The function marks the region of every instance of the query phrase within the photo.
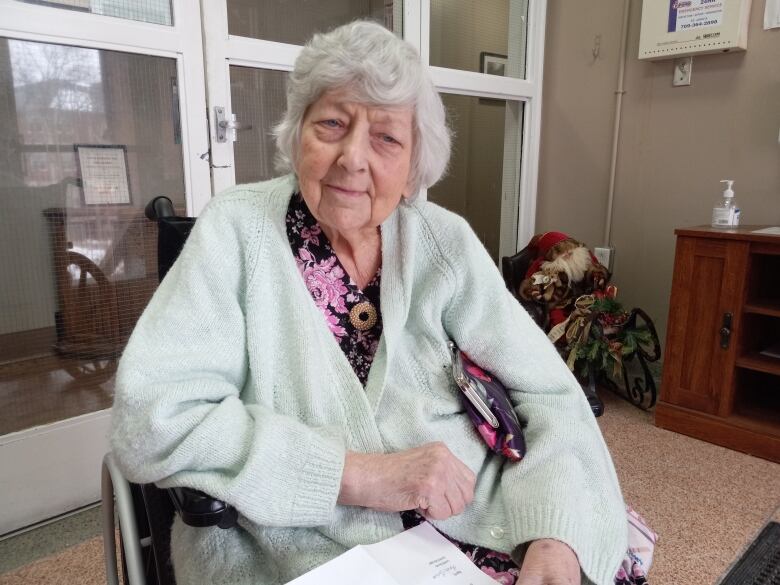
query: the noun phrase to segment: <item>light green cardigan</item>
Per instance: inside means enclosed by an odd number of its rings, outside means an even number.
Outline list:
[[[403,203],[382,225],[381,307],[384,331],[365,388],[361,385],[309,293],[297,268],[286,236],[285,215],[296,180],[289,176],[262,183],[238,186],[215,198],[201,215],[178,261],[160,286],[131,336],[118,370],[111,442],[119,465],[130,481],[166,486],[192,486],[237,507],[240,526],[229,530],[187,527],[177,520],[173,526],[172,555],[178,585],[222,583],[273,585],[284,583],[359,544],[376,542],[402,531],[400,514],[336,505],[346,450],[374,453],[398,451],[439,440],[478,475],[474,501],[462,514],[434,524],[455,539],[507,552],[522,543],[548,536],[568,543],[576,552],[586,577],[598,584],[611,584],[627,545],[625,510],[611,459],[581,389],[548,340],[508,292],[495,265],[465,220],[429,202]],[[489,453],[464,412],[448,371],[449,357],[446,342],[449,338],[511,388],[520,419],[526,424],[527,457],[515,465]]]

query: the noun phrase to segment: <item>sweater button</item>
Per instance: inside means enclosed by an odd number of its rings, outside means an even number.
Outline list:
[[[504,529],[499,526],[495,526],[491,528],[490,533],[493,538],[497,539],[501,539],[504,535]]]

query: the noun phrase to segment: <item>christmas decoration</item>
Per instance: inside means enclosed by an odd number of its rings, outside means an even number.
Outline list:
[[[565,320],[573,308],[574,302],[580,296],[603,290],[609,279],[609,272],[595,257],[584,244],[561,232],[547,232],[532,239],[528,246],[537,249],[537,257],[526,272],[526,278],[521,282],[518,293],[522,299],[542,304],[547,311],[550,326],[557,325]]]
[[[649,408],[656,402],[655,384],[646,363],[660,358],[660,344],[652,321],[641,309],[635,308],[627,312],[617,300],[617,287],[609,283],[610,273],[595,257],[583,243],[561,232],[548,232],[534,237],[528,245],[537,254],[516,292],[524,305],[542,307],[544,316],[543,327],[571,370],[587,381],[587,387],[583,387],[591,405],[599,399],[595,395],[595,381],[617,390],[636,405]],[[640,367],[642,376],[629,380],[628,366],[635,363]],[[650,404],[645,407],[645,397],[649,393]]]

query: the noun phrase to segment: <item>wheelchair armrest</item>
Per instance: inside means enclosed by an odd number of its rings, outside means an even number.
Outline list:
[[[158,196],[149,201],[145,208],[145,216],[149,219],[155,221],[165,218],[174,217],[175,213],[172,202],[167,196]]]
[[[181,487],[167,489],[174,506],[185,524],[196,527],[204,527],[217,526],[224,529],[230,528],[236,524],[237,518],[237,512],[235,508],[200,491],[191,488]]]

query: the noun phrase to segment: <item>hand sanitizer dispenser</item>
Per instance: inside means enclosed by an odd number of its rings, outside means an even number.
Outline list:
[[[726,182],[727,186],[722,195],[722,198],[718,199],[713,209],[711,225],[715,228],[729,228],[738,226],[740,211],[737,206],[732,187],[734,182],[733,180],[720,180],[721,184]]]

